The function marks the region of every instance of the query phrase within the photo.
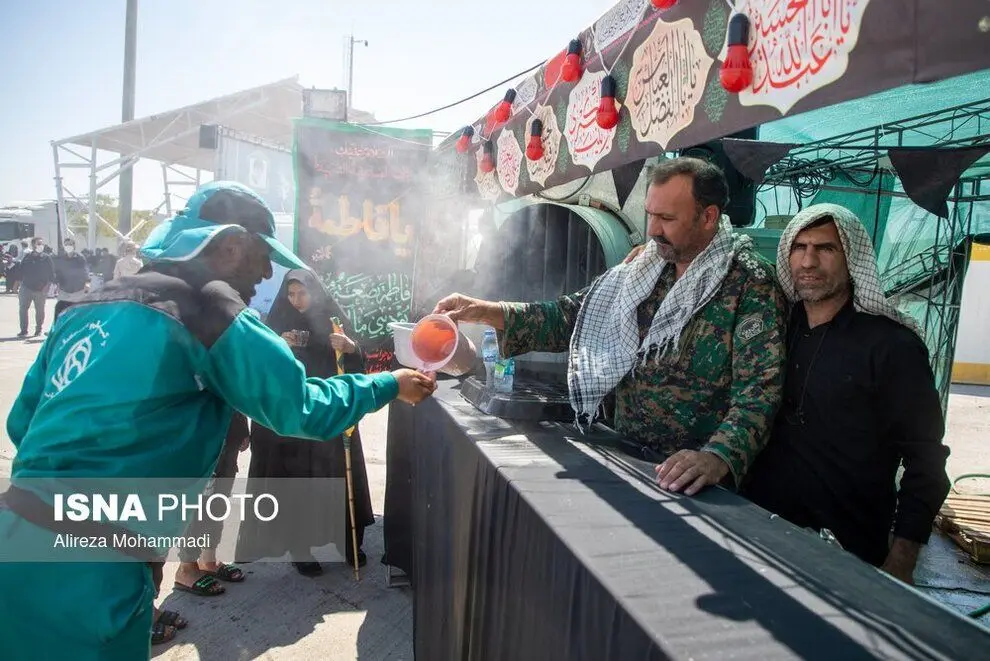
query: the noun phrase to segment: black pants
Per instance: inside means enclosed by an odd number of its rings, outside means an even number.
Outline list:
[[[204,493],[204,497],[214,494],[221,494],[229,497],[232,492],[233,482],[237,472],[237,462],[240,450],[240,444],[243,438],[238,438],[234,435],[228,435],[215,469],[213,477]],[[215,549],[220,543],[223,525],[223,521],[215,521],[208,517],[204,516],[197,520],[192,521],[184,534],[188,537],[197,537],[204,534],[210,534],[211,548]],[[200,555],[201,549],[197,548],[184,547],[179,549],[178,555],[180,562],[188,563],[197,562]]]
[[[45,306],[47,298],[46,288],[40,291],[31,290],[22,284],[18,291],[19,309],[19,317],[21,333],[27,333],[28,329],[28,311],[32,303],[35,305],[35,327],[37,331],[40,331],[44,324],[45,318]]]

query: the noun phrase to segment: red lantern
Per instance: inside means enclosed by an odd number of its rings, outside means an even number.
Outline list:
[[[507,90],[503,99],[497,107],[495,113],[495,118],[498,123],[504,123],[510,118],[512,109],[512,103],[514,102],[516,95],[516,90],[509,88],[511,89]]]
[[[529,160],[533,161],[537,161],[543,158],[544,152],[542,141],[542,136],[543,126],[542,121],[538,119],[534,119],[531,125],[531,135],[526,148],[526,155]]]
[[[483,143],[483,156],[479,163],[479,168],[481,172],[486,174],[492,172],[495,168],[494,148],[492,143],[490,140]]]
[[[737,12],[730,20],[728,25],[727,54],[720,70],[720,80],[724,89],[731,93],[737,94],[751,86],[753,79],[753,72],[748,53],[749,21],[746,15]]]
[[[570,41],[564,63],[561,70],[561,78],[565,81],[571,83],[578,81],[582,74],[582,65],[581,61],[582,45],[581,40],[575,39]]]
[[[460,153],[466,153],[470,147],[471,139],[474,134],[474,130],[472,126],[467,126],[462,129],[461,134],[456,143],[456,150]]]
[[[558,53],[552,58],[545,63],[543,74],[545,87],[548,89],[552,87],[562,79],[562,67],[568,50],[564,49]]]
[[[663,10],[669,9],[677,4],[677,0],[652,0],[652,4],[656,9]]]
[[[610,75],[606,75],[601,82],[601,98],[596,117],[597,124],[602,128],[608,130],[613,128],[618,124],[619,118],[618,110],[615,103],[616,83],[615,79]]]

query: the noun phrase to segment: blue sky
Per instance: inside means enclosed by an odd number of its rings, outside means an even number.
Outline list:
[[[553,55],[612,5],[612,0],[458,2],[454,0],[350,2],[335,0],[143,0],[139,2],[136,116],[140,117],[296,75],[304,86],[343,87],[343,38],[349,33],[371,42],[368,48],[356,47],[354,106],[374,113],[382,120],[414,114],[466,96]],[[52,141],[120,123],[125,0],[0,0],[0,38],[4,61],[0,71],[0,173],[0,206],[15,200],[54,199]],[[496,90],[475,101],[399,127],[455,130],[480,114],[502,96],[503,90]],[[154,208],[162,200],[161,170],[144,162],[135,169],[135,208]],[[81,170],[66,174],[77,193],[86,190]],[[99,191],[117,195],[115,181]]]

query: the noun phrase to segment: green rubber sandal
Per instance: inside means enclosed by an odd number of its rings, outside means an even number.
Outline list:
[[[225,588],[212,576],[208,575],[204,575],[197,580],[192,586],[186,586],[179,583],[174,583],[174,589],[194,594],[198,596],[209,597],[219,596],[225,593]]]

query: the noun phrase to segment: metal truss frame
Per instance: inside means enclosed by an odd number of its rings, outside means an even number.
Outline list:
[[[268,87],[295,82],[289,80],[253,89],[87,134],[51,142],[54,165],[57,203],[63,225],[70,235],[85,229],[87,247],[95,248],[97,227],[101,224],[109,229],[120,241],[129,238],[143,223],[136,225],[126,234],[122,234],[98,213],[96,206],[98,192],[143,158],[161,162],[165,187],[164,199],[155,210],[156,214],[163,207],[172,214],[172,186],[198,186],[205,168],[186,166],[171,160],[153,157],[198,133],[203,124],[223,126],[245,113],[262,114],[269,100]],[[88,192],[72,191],[64,182],[62,174],[65,169],[85,169],[88,173]],[[140,138],[122,149],[119,140],[110,148],[106,142],[112,134],[126,128],[137,129]],[[87,209],[85,228],[78,224],[70,225],[67,210]],[[117,158],[101,163],[97,160],[100,151],[116,152]],[[210,166],[215,173],[218,164],[219,150],[214,150]],[[169,120],[162,125],[162,118],[170,116]],[[180,178],[171,180],[170,173]]]
[[[109,221],[99,214],[96,208],[97,195],[99,190],[117,178],[127,167],[131,167],[140,159],[140,155],[130,155],[133,157],[111,173],[99,179],[100,172],[112,167],[114,163],[98,164],[97,159],[98,148],[94,144],[89,157],[83,155],[68,145],[52,142],[55,169],[56,197],[61,220],[69,236],[76,237],[78,233],[86,233],[86,247],[94,248],[96,243],[96,230],[100,223],[115,235],[119,241],[124,241],[148,221],[143,221],[132,227],[128,234],[122,234]],[[88,194],[78,194],[67,186],[62,177],[62,169],[88,169],[90,182]],[[86,209],[86,220],[83,224],[71,222],[75,214],[69,212]],[[162,202],[152,212],[157,213],[167,202]],[[168,188],[166,184],[166,201],[168,197]],[[163,163],[163,168],[172,167]]]
[[[964,282],[968,266],[972,241],[973,204],[981,198],[981,178],[958,183],[953,193],[953,202],[949,218],[935,217],[936,231],[933,245],[889,269],[884,278],[888,283],[887,295],[924,303],[925,310],[921,325],[924,330],[943,410],[947,409],[951,380],[952,366],[956,348]]]
[[[990,98],[988,98],[898,121],[886,123],[798,146],[790,150],[785,160],[790,166],[770,168],[761,186],[789,186],[789,182],[821,172],[824,167],[873,174],[879,168],[892,169],[887,159],[887,149],[897,147],[912,147],[911,137],[922,137],[927,143],[918,148],[944,148],[990,144]],[[973,201],[990,200],[990,191],[984,191],[981,197]],[[966,137],[956,137],[963,129]]]
[[[955,353],[963,287],[972,239],[973,203],[990,200],[990,175],[978,174],[962,176],[952,192],[949,218],[933,217],[937,224],[933,245],[889,268],[884,275],[888,296],[925,304],[922,322],[944,411],[948,404],[953,358]],[[906,119],[860,130],[795,147],[777,167],[771,167],[760,188],[781,187],[794,188],[794,183],[811,178],[824,179],[822,172],[853,172],[869,175],[871,182],[884,170],[892,170],[886,151],[894,147],[912,147],[912,137],[924,139],[923,148],[945,148],[990,144],[990,98]],[[877,196],[878,206],[881,197],[908,197],[902,192],[824,185],[805,190],[813,195],[820,190],[833,190]]]
[[[164,206],[167,218],[174,215],[174,209],[180,205],[173,205],[173,196],[183,201],[187,201],[193,192],[202,184],[203,170],[174,165],[166,163],[161,163],[164,191],[164,199],[159,208]],[[178,187],[184,191],[192,187],[188,195],[174,192],[173,187]],[[217,165],[212,172],[217,172]],[[171,180],[170,176],[179,177]],[[138,228],[134,227],[132,232]],[[219,148],[218,151],[218,161],[219,159]]]

